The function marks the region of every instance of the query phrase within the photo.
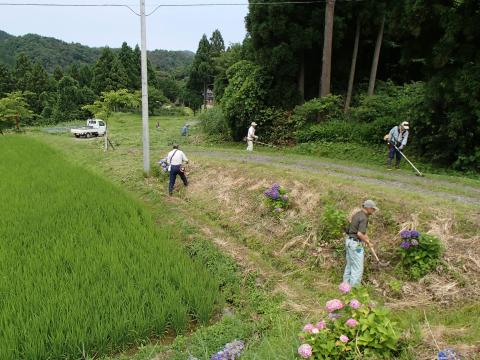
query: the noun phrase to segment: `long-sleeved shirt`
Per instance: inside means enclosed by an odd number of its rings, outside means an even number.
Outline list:
[[[388,137],[388,141],[395,144],[397,147],[399,143],[402,147],[406,146],[408,139],[409,134],[408,130],[404,130],[404,133],[400,132],[399,126],[394,126],[390,131]]]
[[[253,141],[256,138],[255,133],[255,127],[251,126],[248,131],[247,138],[247,140]]]
[[[174,165],[182,165],[184,161],[185,162],[188,162],[188,158],[186,156],[182,151],[177,149],[173,149],[173,150],[169,152],[167,156],[167,160],[170,166]]]

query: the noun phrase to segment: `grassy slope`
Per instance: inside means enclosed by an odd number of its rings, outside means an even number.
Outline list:
[[[83,354],[100,354],[127,347],[149,338],[162,336],[169,328],[181,333],[187,327],[190,315],[203,324],[209,320],[218,301],[218,283],[211,278],[202,266],[191,261],[179,247],[174,227],[166,226],[156,229],[148,212],[121,189],[80,167],[71,164],[59,153],[41,143],[25,137],[14,135],[0,138],[0,151],[2,158],[0,165],[0,191],[2,198],[0,205],[0,236],[2,247],[0,254],[0,321],[2,329],[0,333],[0,358],[5,360],[24,358],[78,358]]]
[[[228,244],[223,250],[235,254],[243,251],[243,256],[236,259],[248,269],[250,265],[256,266],[272,283],[286,287],[279,293],[289,301],[282,301],[282,306],[289,306],[297,310],[291,321],[283,321],[275,327],[273,322],[269,323],[270,332],[256,341],[247,358],[269,359],[274,348],[286,349],[293,341],[298,319],[312,314],[329,295],[334,293],[334,284],[339,280],[338,265],[324,271],[315,264],[298,265],[298,258],[294,253],[278,257],[272,256],[282,243],[268,241],[266,233],[256,226],[246,237],[242,232],[245,227],[232,210],[238,201],[242,201],[248,181],[239,182],[240,190],[231,187],[231,197],[224,197],[228,190],[221,192],[208,186],[216,183],[229,185],[224,176],[235,178],[248,177],[260,183],[260,189],[275,179],[295,186],[294,177],[301,184],[312,189],[347,210],[352,203],[357,203],[369,193],[380,199],[394,199],[381,205],[387,214],[395,214],[394,222],[408,219],[412,207],[418,212],[422,225],[427,225],[430,221],[437,220],[433,210],[448,211],[458,220],[454,230],[456,235],[471,236],[472,218],[479,209],[468,205],[453,206],[451,201],[426,194],[408,194],[408,209],[402,197],[396,190],[357,182],[353,188],[350,182],[328,174],[321,176],[301,172],[287,171],[271,166],[212,158],[207,154],[195,154],[195,159],[201,166],[193,165],[192,180],[192,191],[180,193],[180,200],[169,201],[166,206],[180,213],[201,230],[209,229],[212,239],[225,240],[216,245]],[[153,180],[143,181],[141,177],[140,124],[137,116],[118,115],[112,123],[113,140],[119,145],[118,150],[104,155],[100,150],[100,141],[78,141],[62,136],[41,136],[44,140],[69,151],[71,158],[124,184],[151,204],[151,209],[157,218],[162,219],[157,203],[163,197],[166,184]],[[410,328],[413,335],[412,346],[416,346],[416,353],[422,348],[418,333],[424,322],[423,309],[427,310],[427,315],[439,338],[451,344],[459,343],[474,344],[480,333],[479,325],[470,323],[469,312],[479,310],[478,301],[464,306],[455,306],[438,312],[436,304],[424,305],[420,309],[396,310],[397,318],[404,328]],[[152,119],[152,157],[160,159],[169,149],[168,143],[180,140],[179,130],[185,119],[165,119],[161,118],[162,130],[156,131],[153,126],[157,119]],[[231,145],[219,150],[215,145],[203,144],[201,136],[193,135],[186,144],[187,152],[213,150],[227,153],[242,154],[242,149],[237,145]],[[434,179],[448,182],[443,190],[464,195],[463,185],[478,186],[478,182],[438,174]],[[284,152],[281,160],[296,162],[300,159],[314,159]],[[319,213],[301,213],[296,219],[305,217],[308,226],[314,223]],[[248,201],[254,206],[259,199],[256,190],[248,190]],[[297,227],[289,226],[290,231],[302,232],[305,224],[297,223]],[[365,173],[366,177],[379,178],[378,173]],[[379,278],[385,283],[396,278]],[[382,256],[388,255],[389,249],[383,248]],[[230,206],[217,206],[229,200]],[[366,168],[377,170],[381,168],[371,165]],[[299,193],[306,188],[297,185]],[[273,153],[262,148],[261,153]],[[352,163],[345,161],[340,163],[347,166]],[[419,184],[429,189],[431,184]],[[272,285],[272,290],[278,290],[278,286]],[[393,229],[384,232],[387,236]],[[291,336],[282,336],[286,332]]]

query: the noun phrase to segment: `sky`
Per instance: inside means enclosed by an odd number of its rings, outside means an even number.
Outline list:
[[[0,6],[0,29],[12,35],[21,35],[32,33],[56,38],[68,42],[74,42],[96,47],[107,46],[119,48],[124,40],[132,46],[140,43],[140,18],[126,8],[75,8]],[[244,19],[248,11],[248,6],[216,6],[214,7],[163,7],[147,18],[147,46],[149,50],[159,49],[174,50],[187,50],[196,51],[200,37],[205,33],[209,37],[217,27],[221,32],[226,45],[242,41],[245,35]],[[123,4],[131,6],[138,13],[140,1],[132,0],[103,0],[98,1],[70,0],[40,0],[26,1],[8,1],[17,4],[26,2],[68,4]],[[227,3],[246,3],[248,0],[146,0],[147,14],[159,4]]]

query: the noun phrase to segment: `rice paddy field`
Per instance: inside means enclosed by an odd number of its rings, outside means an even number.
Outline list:
[[[210,319],[220,300],[218,286],[202,266],[187,256],[169,225],[157,226],[142,205],[122,189],[77,165],[71,163],[60,153],[39,141],[20,135],[0,137],[0,359],[77,359],[120,351],[153,337],[158,338],[170,331],[181,332],[193,322],[205,323]]]

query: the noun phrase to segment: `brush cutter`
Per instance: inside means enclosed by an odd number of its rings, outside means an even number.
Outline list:
[[[419,176],[423,177],[425,175],[419,171],[415,166],[402,152],[394,143],[389,143],[394,146],[394,147],[402,156],[413,168],[416,172],[416,175]]]
[[[278,148],[277,146],[270,144],[265,143],[255,140],[254,142],[257,144],[274,148]]]
[[[261,142],[257,140],[254,140],[254,143],[257,144],[270,147],[274,148],[278,148],[277,146],[270,144]],[[246,142],[247,141],[247,137],[244,137],[243,140],[244,141]]]

